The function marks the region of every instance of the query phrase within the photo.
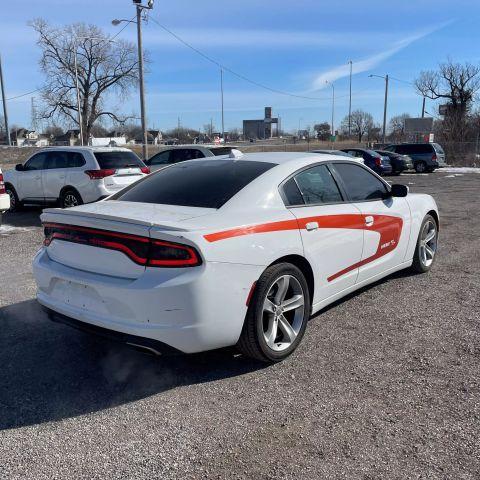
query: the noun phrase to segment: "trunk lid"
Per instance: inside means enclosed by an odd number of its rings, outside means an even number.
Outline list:
[[[152,228],[166,232],[180,232],[189,230],[182,226],[182,222],[211,213],[212,209],[197,208],[115,201],[104,201],[85,205],[69,209],[46,209],[41,216],[42,222],[47,225],[64,225],[80,227],[89,231],[94,230],[93,235],[98,234],[100,239],[102,230],[118,234],[122,237],[121,242],[126,241],[121,235],[150,238]],[[134,279],[140,277],[144,272],[146,267],[133,261],[130,257],[121,251],[113,250],[97,246],[83,244],[70,241],[63,241],[59,238],[52,241],[47,248],[48,255],[53,260],[66,266],[84,271],[117,277]],[[113,238],[108,241],[117,241]]]

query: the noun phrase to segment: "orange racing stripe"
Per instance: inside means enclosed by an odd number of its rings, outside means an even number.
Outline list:
[[[249,225],[205,235],[204,238],[209,242],[214,242],[240,236],[262,233],[293,230],[300,229],[304,229],[307,223],[314,222],[318,223],[320,229],[325,228],[359,229],[374,231],[380,234],[380,239],[375,254],[356,263],[328,277],[327,280],[330,282],[343,275],[375,260],[394,250],[398,244],[403,226],[403,220],[399,217],[384,215],[354,214],[344,214],[342,215],[327,215],[273,222],[255,225]],[[373,226],[369,227],[365,225],[365,216],[372,216],[374,220]]]

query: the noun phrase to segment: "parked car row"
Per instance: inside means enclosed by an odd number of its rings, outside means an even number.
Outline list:
[[[45,149],[35,154],[22,164],[0,176],[0,213],[9,208],[13,212],[25,204],[52,205],[56,204],[63,208],[67,208],[103,199],[130,185],[152,171],[156,171],[177,163],[195,159],[212,158],[238,158],[243,154],[233,146],[182,145],[171,147],[155,154],[144,163],[131,150],[123,148],[77,147],[57,147]],[[360,148],[351,148],[340,150],[314,150],[313,153],[329,154],[356,159],[380,175],[398,175],[406,170],[414,169],[419,173],[428,172],[445,165],[445,155],[439,144],[405,144],[391,145],[382,150],[375,150]]]
[[[341,150],[314,150],[313,153],[325,153],[343,156],[346,155],[360,160],[379,175],[398,175],[407,170],[414,170],[418,173],[431,172],[446,165],[445,153],[440,145],[436,143],[413,144],[404,143],[400,144],[392,144],[380,150],[376,150],[361,148],[349,148]]]

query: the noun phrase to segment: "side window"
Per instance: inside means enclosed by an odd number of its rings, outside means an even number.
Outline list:
[[[403,144],[405,145],[398,145],[395,150],[395,152],[404,155],[412,154],[416,153],[415,151],[415,147],[411,145]]]
[[[67,168],[68,163],[67,156],[66,152],[55,151],[51,151],[46,154],[45,169],[56,169]]]
[[[147,164],[150,165],[165,165],[171,163],[170,160],[170,156],[171,152],[172,151],[169,150],[158,153],[149,160]]]
[[[69,152],[65,155],[67,155],[67,168],[76,168],[84,166],[86,162],[82,154],[78,152]]]
[[[39,153],[35,155],[31,158],[25,163],[24,168],[25,171],[36,170],[40,170],[44,169],[45,165],[45,160],[46,154],[45,152],[43,153]]]
[[[174,149],[176,150],[172,150],[172,158],[171,163],[178,163],[183,161],[187,159],[186,156],[186,150],[180,149]]]
[[[335,203],[342,202],[343,199],[336,183],[328,168],[324,165],[319,165],[306,170],[304,170],[294,177],[304,201],[306,205],[318,204]]]
[[[345,186],[348,196],[351,201],[362,201],[383,199],[387,189],[384,183],[364,168],[353,164],[347,164],[339,163],[334,166],[341,178]]]
[[[294,178],[290,178],[287,182],[284,183],[282,188],[283,190],[284,198],[286,202],[287,206],[291,206],[304,205],[304,201],[302,195]]]

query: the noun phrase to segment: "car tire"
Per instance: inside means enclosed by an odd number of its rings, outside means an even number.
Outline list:
[[[425,216],[420,229],[412,264],[411,270],[416,273],[425,273],[429,271],[433,265],[436,257],[438,242],[438,226],[436,220],[429,214]]]
[[[71,208],[83,204],[83,201],[80,195],[77,191],[72,189],[68,189],[63,192],[60,197],[60,207],[64,209],[67,208]]]
[[[419,173],[425,173],[427,169],[426,164],[424,161],[419,161],[417,162],[416,162],[414,167],[416,172]]]
[[[19,211],[22,207],[22,203],[21,203],[15,190],[11,185],[6,185],[6,192],[9,196],[10,198],[10,207],[8,211],[13,213]]]
[[[311,303],[309,290],[304,274],[295,266],[288,263],[280,263],[268,267],[256,283],[250,301],[243,328],[238,342],[237,347],[245,356],[268,363],[275,363],[283,360],[291,354],[299,345],[303,337],[311,311]]]

